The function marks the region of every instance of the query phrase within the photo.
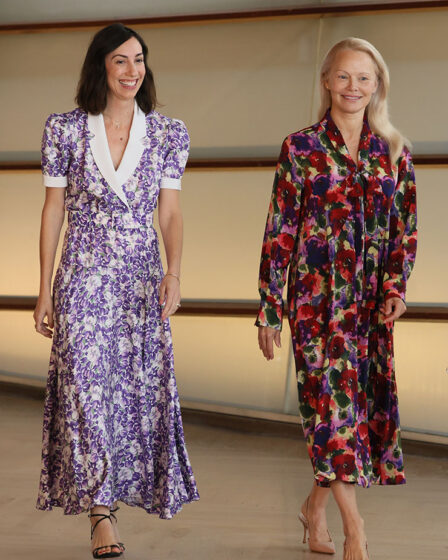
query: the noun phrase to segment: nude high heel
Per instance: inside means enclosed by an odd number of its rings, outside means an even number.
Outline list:
[[[321,541],[315,540],[310,538],[309,522],[307,517],[308,511],[309,496],[306,501],[306,516],[300,510],[298,517],[302,524],[304,528],[304,532],[303,543],[309,542],[308,544],[310,551],[315,552],[327,554],[336,554],[335,546],[332,540],[329,531],[328,533],[329,541]],[[307,532],[308,534],[308,540],[307,537]]]

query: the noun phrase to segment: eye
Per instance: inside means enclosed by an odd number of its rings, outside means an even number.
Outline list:
[[[135,62],[139,64],[143,63],[144,62],[143,58],[139,59],[136,59]]]
[[[339,76],[338,74],[338,78],[341,79],[345,79],[348,77],[345,75],[340,74]]]
[[[124,63],[126,61],[122,60],[116,60],[116,64],[119,64],[120,65]]]
[[[363,81],[369,81],[369,78],[364,76],[365,77],[361,77],[360,80]]]

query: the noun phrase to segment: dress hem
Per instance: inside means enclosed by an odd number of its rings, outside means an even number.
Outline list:
[[[199,494],[196,493],[190,498],[184,501],[177,506],[170,510],[165,509],[160,507],[160,505],[146,505],[142,503],[138,503],[128,499],[122,498],[116,498],[112,500],[110,504],[98,504],[92,503],[87,507],[66,507],[60,500],[48,500],[41,504],[38,502],[36,505],[36,509],[43,511],[51,511],[55,508],[62,508],[64,515],[78,515],[84,513],[89,513],[92,508],[98,505],[104,505],[107,507],[111,507],[115,502],[120,502],[131,507],[139,507],[146,511],[149,514],[158,514],[160,519],[172,519],[177,513],[181,511],[184,505],[200,500]]]
[[[404,477],[398,481],[394,481],[393,477],[382,479],[380,477],[367,480],[362,477],[355,478],[348,476],[335,476],[333,472],[333,475],[329,476],[316,474],[314,477],[317,486],[324,487],[330,487],[331,482],[339,481],[356,485],[364,488],[368,488],[372,486],[394,486],[406,484],[406,480]]]

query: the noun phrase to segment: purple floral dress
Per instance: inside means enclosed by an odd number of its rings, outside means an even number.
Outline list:
[[[184,504],[199,498],[185,445],[179,402],[174,372],[172,342],[169,321],[162,321],[158,292],[163,275],[157,235],[153,227],[153,214],[156,207],[160,188],[179,188],[188,155],[189,139],[184,123],[153,112],[145,116],[136,105],[128,144],[119,168],[115,171],[108,147],[102,115],[95,116],[78,109],[68,113],[51,115],[46,123],[42,148],[42,166],[45,186],[66,187],[65,207],[68,213],[68,223],[60,264],[53,281],[55,325],[44,413],[42,467],[37,507],[44,510],[61,506],[66,514],[78,514],[100,504],[110,506],[116,501],[140,507],[163,518],[171,518]]]

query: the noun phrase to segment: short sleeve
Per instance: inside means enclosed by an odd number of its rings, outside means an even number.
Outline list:
[[[161,188],[181,190],[181,178],[184,172],[188,157],[190,144],[188,132],[184,123],[179,120],[173,120],[171,123],[167,141],[168,147],[166,152],[162,171]]]
[[[48,117],[45,126],[42,140],[41,159],[41,164],[44,186],[49,187],[56,187],[63,188],[67,186],[67,176],[70,159],[69,146],[67,135],[66,116],[61,114],[53,114]]]

